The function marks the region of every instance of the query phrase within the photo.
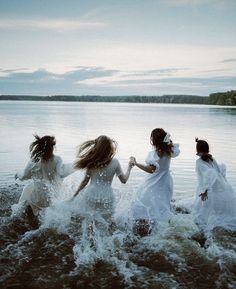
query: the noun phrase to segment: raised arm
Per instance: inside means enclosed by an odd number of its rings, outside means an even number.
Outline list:
[[[145,165],[137,162],[135,158],[135,165],[140,169],[146,172],[151,174],[155,172],[156,170],[156,166],[152,165]]]
[[[149,152],[147,157],[145,161],[146,163],[147,164],[142,164],[138,162],[137,161],[135,157],[131,157],[131,159],[138,168],[146,172],[151,174],[155,172],[159,169],[159,162],[160,158],[159,157],[155,151],[150,151],[152,152]]]
[[[90,172],[87,170],[84,177],[79,186],[76,192],[73,197],[74,198],[78,195],[81,190],[87,185],[91,177]]]
[[[132,161],[131,160],[129,161],[126,173],[123,173],[122,169],[118,160],[116,159],[115,158],[116,164],[116,168],[115,172],[117,176],[121,182],[121,183],[125,184],[128,180],[130,175],[131,170],[134,165]]]
[[[133,162],[129,161],[129,162],[126,173],[124,174],[121,170],[121,172],[118,176],[119,180],[124,184],[128,181],[132,167],[133,167]]]

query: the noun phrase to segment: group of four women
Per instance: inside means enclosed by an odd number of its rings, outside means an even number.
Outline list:
[[[93,140],[87,141],[80,146],[74,168],[78,170],[84,170],[84,177],[73,197],[72,202],[82,190],[84,209],[92,214],[98,214],[106,220],[112,220],[114,212],[114,196],[111,185],[115,174],[122,183],[127,183],[131,171],[134,165],[148,174],[139,188],[135,200],[129,204],[133,219],[138,226],[144,223],[148,224],[170,220],[173,213],[171,206],[171,201],[173,194],[173,181],[170,172],[170,159],[179,155],[179,145],[173,143],[169,134],[161,128],[156,128],[151,132],[150,141],[153,148],[148,154],[144,164],[139,163],[135,157],[130,157],[127,170],[123,172],[119,162],[115,157],[117,143],[108,137],[103,135]],[[196,148],[199,158],[196,162],[196,170],[198,178],[198,185],[194,209],[195,220],[201,225],[222,226],[232,229],[236,229],[236,194],[226,180],[225,175],[225,167],[221,167],[209,153],[209,146],[206,141],[196,139]],[[35,137],[35,141],[30,145],[31,158],[22,175],[15,176],[21,180],[30,179],[34,180],[25,186],[18,203],[27,207],[36,215],[44,208],[50,206],[52,197],[59,189],[62,180],[67,174],[63,168],[62,158],[53,154],[54,147],[56,142],[53,136]],[[150,233],[150,224],[147,229]]]

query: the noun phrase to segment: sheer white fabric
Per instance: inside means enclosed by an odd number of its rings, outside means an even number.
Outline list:
[[[194,213],[196,222],[204,229],[210,230],[214,228],[219,226],[228,229],[236,230],[236,194],[229,183],[227,181],[225,177],[226,173],[226,169],[225,165],[220,165],[220,167],[214,159],[213,162],[206,162],[200,159],[196,160],[196,171],[198,179],[198,184],[194,206]],[[205,192],[206,189],[208,192],[208,198],[206,201],[202,201],[198,194]]]
[[[53,158],[46,162],[40,160],[36,163],[30,160],[26,166],[23,173],[18,175],[20,180],[30,180],[25,186],[19,200],[19,204],[28,206],[27,205],[31,206],[34,214],[37,215],[41,209],[49,206],[51,202],[52,197],[57,194],[59,190],[62,183],[62,178],[65,177],[72,172],[72,167],[69,169],[63,165],[62,160],[59,156],[53,156]]]
[[[147,175],[143,183],[139,188],[137,193],[137,197],[133,203],[131,208],[132,214],[134,219],[144,219],[153,221],[158,220],[164,221],[169,219],[172,213],[171,210],[171,201],[173,194],[173,182],[172,177],[170,173],[170,169],[171,157],[178,157],[180,152],[178,144],[174,144],[173,149],[172,155],[170,157],[166,155],[159,157],[156,151],[152,151],[148,153],[146,160],[146,165],[154,165],[156,168],[155,172]]]
[[[91,179],[89,185],[82,190],[79,194],[80,202],[81,203],[80,208],[82,207],[85,213],[93,218],[99,217],[106,218],[110,219],[114,212],[114,196],[113,191],[111,186],[114,175],[119,176],[123,173],[119,161],[115,158],[113,158],[110,163],[106,166],[102,168],[96,169],[91,170],[88,174],[90,175]]]

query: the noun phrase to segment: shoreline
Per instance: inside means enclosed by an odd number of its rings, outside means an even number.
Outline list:
[[[35,102],[37,103],[42,102],[61,103],[85,103],[112,104],[125,104],[129,105],[133,104],[142,105],[150,105],[175,106],[183,106],[183,105],[188,107],[196,106],[209,107],[231,109],[236,109],[236,105],[227,105],[211,104],[205,103],[207,104],[199,103],[179,103],[171,102],[173,103],[161,102],[141,102],[115,101],[84,101],[86,100],[81,101],[77,101],[57,100],[23,100],[0,99],[0,103],[3,102],[10,102],[14,103],[15,102]]]
[[[236,106],[236,90],[226,92],[221,92],[213,93],[208,96],[189,95],[179,94],[168,95],[154,96],[134,95],[120,96],[112,96],[90,95],[82,95],[78,96],[72,95],[49,95],[45,96],[37,95],[8,95],[4,94],[0,95],[0,101],[46,101],[69,102],[89,102],[112,103],[147,103],[154,104],[152,103],[171,104],[186,104],[209,105],[231,106],[230,107]]]

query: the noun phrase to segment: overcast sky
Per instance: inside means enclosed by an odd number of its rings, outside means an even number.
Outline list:
[[[86,94],[115,95],[134,95],[190,94],[207,95],[213,92],[236,89],[236,0],[230,0],[82,0],[0,0],[0,94],[33,94],[40,95],[65,94],[82,95]]]

